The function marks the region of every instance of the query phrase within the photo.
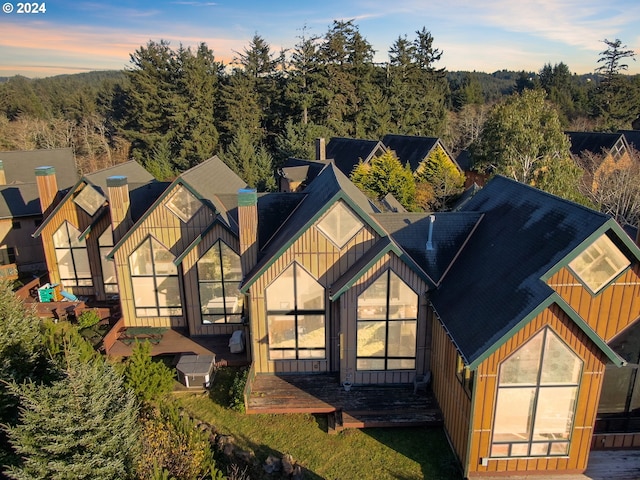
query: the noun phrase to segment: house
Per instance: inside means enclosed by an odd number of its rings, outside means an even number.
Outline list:
[[[577,132],[569,131],[565,134],[569,137],[571,155],[576,159],[582,156],[586,153],[593,155],[600,163],[592,167],[593,171],[608,171],[619,166],[627,165],[630,161],[629,152],[629,145],[623,133],[587,132]]]
[[[427,137],[403,135],[396,135],[388,134],[383,137],[382,142],[387,149],[393,151],[403,165],[408,164],[415,175],[418,175],[423,167],[424,161],[437,151],[442,153],[461,174],[463,171],[452,156],[444,146],[441,140],[435,137]]]
[[[640,315],[640,249],[611,217],[497,175],[454,211],[440,213],[380,212],[333,162],[326,162],[301,192],[257,194],[215,156],[158,188],[159,195],[147,195],[148,207],[133,214],[135,191],[124,176],[103,176],[107,192],[84,176],[39,229],[51,263],[74,257],[84,241],[109,250],[103,258],[112,259],[125,326],[177,328],[194,337],[210,337],[245,330],[252,365],[246,391],[248,403],[256,396],[273,402],[271,395],[255,388],[264,379],[280,379],[289,386],[303,379],[311,388],[319,378],[332,378],[334,396],[348,397],[339,385],[352,386],[351,398],[358,398],[358,390],[383,391],[390,401],[421,398],[417,387],[430,377],[432,392],[440,407],[446,432],[467,478],[496,474],[573,473],[585,471],[590,450],[603,442],[616,444],[622,431],[634,430],[635,377],[640,349],[638,322]],[[309,392],[288,398],[293,411],[332,413],[336,405],[313,403]],[[49,203],[54,191],[48,170],[38,170],[41,200]],[[114,246],[100,245],[99,238],[111,225]],[[88,276],[75,275],[81,293]],[[71,271],[76,264],[67,262],[59,274]],[[93,288],[99,289],[96,273],[91,270]],[[631,436],[631,444],[640,446],[640,435]],[[65,242],[56,243],[64,226]]]
[[[72,149],[54,149],[47,150],[0,152],[0,266],[0,277],[7,273],[15,278],[19,273],[28,274],[46,271],[46,265],[42,243],[39,239],[34,239],[32,235],[42,221],[43,214],[33,173],[35,168],[41,165],[50,165],[61,174],[60,188],[68,188],[76,182],[78,177]]]
[[[383,154],[387,151],[386,147],[380,141],[337,137],[332,137],[324,149],[324,139],[316,139],[316,160],[325,160],[329,159],[333,161],[340,171],[349,177],[355,167],[361,162],[368,163],[374,158]]]
[[[46,212],[44,219],[32,236],[43,244],[50,283],[62,284],[63,289],[74,295],[103,301],[118,294],[119,289],[113,262],[106,260],[106,255],[112,248],[121,231],[116,227],[112,228],[113,208],[109,208],[108,196],[112,187],[108,178],[128,178],[132,183],[131,207],[126,214],[135,219],[144,211],[158,191],[158,184],[144,168],[133,160],[83,176],[63,192],[59,192],[58,178],[64,179],[53,166],[40,166],[35,169],[37,189],[42,211]]]

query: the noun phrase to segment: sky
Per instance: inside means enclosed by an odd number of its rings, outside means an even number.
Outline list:
[[[425,28],[432,33],[435,47],[443,52],[437,67],[453,71],[478,71],[491,73],[501,69],[538,72],[545,64],[565,63],[574,74],[591,73],[597,67],[600,54],[607,46],[602,41],[619,39],[630,49],[640,53],[640,2],[636,0],[440,0],[207,0],[83,1],[52,0],[23,4],[13,1],[0,0],[3,5],[0,15],[0,76],[24,75],[31,78],[98,70],[119,70],[131,66],[130,55],[150,41],[168,40],[172,47],[197,45],[203,41],[213,50],[216,60],[229,64],[237,53],[245,50],[255,34],[260,35],[276,52],[294,47],[303,35],[323,36],[335,20],[353,20],[360,32],[376,51],[375,61],[387,62],[389,49],[399,37],[415,38],[415,31]],[[627,60],[629,74],[640,74],[640,61]],[[23,11],[30,7],[38,13],[18,13],[22,4]]]

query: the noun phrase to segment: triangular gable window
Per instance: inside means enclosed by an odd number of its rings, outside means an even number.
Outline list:
[[[166,203],[166,207],[175,215],[185,223],[187,223],[199,209],[202,204],[188,189],[181,185],[179,185]]]
[[[86,185],[74,198],[74,202],[84,210],[84,211],[91,216],[95,215],[98,209],[106,202],[106,198],[90,185]]]
[[[577,257],[569,263],[569,267],[589,290],[594,293],[597,293],[612,280],[616,277],[630,265],[630,261],[626,257],[615,245],[607,235],[603,234],[587,248]]]
[[[342,202],[337,202],[317,225],[317,227],[332,243],[341,248],[359,232],[364,225],[360,219]]]

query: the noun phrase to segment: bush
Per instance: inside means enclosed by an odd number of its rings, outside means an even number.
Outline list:
[[[174,381],[174,376],[173,371],[162,362],[154,361],[151,356],[151,346],[149,342],[137,342],[133,349],[132,354],[125,362],[124,372],[125,384],[134,390],[138,399],[142,402],[151,402],[158,399],[172,390]]]
[[[77,320],[78,322],[78,327],[80,330],[91,327],[97,324],[101,321],[100,317],[96,310],[86,310],[81,313]]]
[[[248,369],[244,368],[245,369],[238,370],[235,375],[231,386],[229,390],[229,395],[230,399],[229,404],[230,408],[241,413],[245,413],[244,392],[248,376]]]

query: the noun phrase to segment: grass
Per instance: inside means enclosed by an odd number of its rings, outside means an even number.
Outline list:
[[[194,416],[215,426],[219,433],[232,435],[238,448],[253,451],[259,464],[249,473],[252,479],[273,478],[263,473],[261,466],[269,454],[281,455],[288,453],[305,469],[305,479],[360,479],[364,480],[401,479],[405,480],[414,479],[455,480],[461,478],[452,453],[442,430],[425,428],[378,428],[359,430],[346,430],[336,436],[327,434],[327,416],[297,415],[245,415],[228,408],[231,401],[229,391],[237,370],[230,368],[218,370],[210,396],[196,395],[180,398],[181,404]]]

